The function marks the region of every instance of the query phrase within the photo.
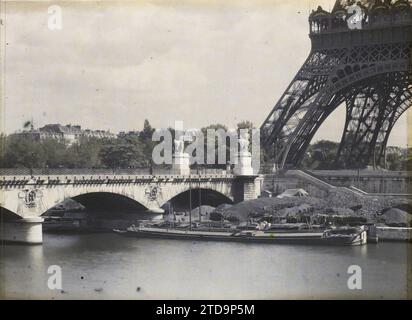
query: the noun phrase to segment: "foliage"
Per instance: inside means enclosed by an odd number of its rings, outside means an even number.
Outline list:
[[[325,170],[326,169],[335,169],[338,167],[335,163],[335,157],[339,147],[339,143],[326,140],[321,140],[309,146],[302,164],[304,168],[313,169]]]
[[[16,135],[11,135],[5,139],[4,148],[4,152],[2,156],[3,160],[2,161],[4,167],[25,167],[29,168],[36,167],[45,167],[46,163],[46,156],[44,147],[49,142],[45,140],[45,144],[41,143],[37,141],[32,141],[22,136]]]
[[[37,140],[30,137],[30,131],[22,134],[0,135],[0,167],[7,168],[17,168],[21,167],[30,168],[134,168],[146,167],[152,167],[152,150],[157,142],[152,140],[152,135],[155,130],[146,118],[142,129],[139,133],[127,134],[114,139],[82,138],[72,145],[68,145],[61,141],[50,139]],[[331,141],[321,140],[309,146],[302,164],[303,169],[340,169],[339,163],[334,163],[339,144]],[[387,149],[385,161],[380,165],[389,170],[412,170],[412,153],[398,148],[392,147]],[[226,138],[226,143],[220,143],[219,139],[215,137],[214,145],[215,153],[215,164],[207,166],[207,129],[228,131],[227,126],[220,124],[213,124],[201,129],[205,140],[204,163],[202,167],[225,168],[226,164],[216,165],[218,161],[218,148],[225,148],[226,160],[230,160],[230,139]],[[249,121],[242,121],[237,125],[237,129],[254,129],[253,123]],[[262,159],[269,160],[274,157],[269,153],[263,153]],[[24,128],[32,128],[32,123],[29,121],[24,124]],[[175,131],[171,129],[173,135]]]
[[[151,154],[146,154],[147,148],[144,142],[142,142],[140,137],[132,136],[127,137],[114,139],[103,145],[101,149],[100,155],[102,163],[107,167],[114,168],[112,169],[118,168],[143,167],[147,167]]]
[[[67,147],[66,152],[66,156],[63,162],[63,167],[74,168],[96,168],[102,166],[102,161],[100,153],[102,148],[105,144],[109,143],[109,139],[86,138],[82,138],[79,142]]]
[[[138,160],[139,161],[141,166],[147,167],[151,166],[152,160],[152,151],[155,146],[158,142],[152,141],[152,137],[155,130],[150,124],[148,120],[146,119],[145,118],[143,129],[140,133],[138,141],[130,141],[130,143],[135,144],[136,144],[136,148],[138,148],[141,156],[142,155],[144,157]],[[139,144],[141,145],[137,145],[137,142],[141,143]]]
[[[217,133],[221,130],[222,131],[227,132],[228,128],[224,125],[220,124],[214,124],[205,127],[201,129],[204,137],[204,164],[200,167],[211,168],[225,168],[226,164],[219,164],[219,157],[218,159],[219,151],[218,153],[219,148],[224,148],[226,156],[226,162],[229,162],[230,156],[230,142],[229,138],[226,138],[225,145],[220,145],[220,140]],[[214,153],[215,155],[214,164],[207,164],[207,151],[208,145],[214,145]],[[208,130],[213,130],[216,132],[215,136],[214,141],[208,141]]]
[[[147,167],[151,164],[151,154],[154,143],[151,138],[154,131],[148,120],[145,120],[143,129],[139,135],[128,135],[114,139],[82,138],[77,142],[71,145],[65,143],[54,139],[34,139],[29,133],[25,134],[13,134],[8,136],[0,135],[0,166],[4,168],[17,168],[19,167],[30,168],[99,168],[103,167],[114,168]],[[32,122],[28,122],[26,126],[30,127]]]
[[[322,140],[309,146],[302,164],[302,166],[306,169],[330,170],[343,169],[342,165],[335,160],[339,145],[339,143],[325,140]],[[395,147],[387,148],[386,158],[379,165],[381,168],[394,171],[399,171],[408,170],[408,162],[411,163],[411,158],[406,157],[406,153],[400,148]],[[353,163],[351,168],[363,169],[367,167],[361,164]],[[412,169],[410,166],[409,170]]]

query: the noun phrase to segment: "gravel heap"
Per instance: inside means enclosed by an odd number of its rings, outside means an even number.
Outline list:
[[[253,217],[257,217],[265,215],[271,215],[284,216],[288,214],[296,214],[303,213],[316,214],[339,215],[363,217],[372,222],[376,222],[382,212],[390,208],[401,205],[407,205],[408,201],[406,199],[402,199],[387,197],[365,197],[354,194],[348,190],[339,189],[331,192],[325,198],[307,197],[271,198],[261,198],[242,202],[226,208],[221,212],[226,219],[233,220],[246,221]]]

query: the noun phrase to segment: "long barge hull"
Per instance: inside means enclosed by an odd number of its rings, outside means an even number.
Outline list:
[[[281,234],[272,234],[264,236],[225,235],[205,234],[197,234],[193,232],[178,232],[158,231],[136,230],[131,231],[127,230],[128,231],[117,232],[129,237],[148,238],[154,238],[197,241],[217,241],[249,243],[283,244],[317,245],[351,246],[352,245],[361,245],[365,243],[359,236],[359,240],[355,239],[329,238],[322,238],[322,234],[287,234],[289,235]]]

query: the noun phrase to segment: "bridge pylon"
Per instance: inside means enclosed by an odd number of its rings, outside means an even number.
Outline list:
[[[0,240],[10,242],[16,243],[33,244],[43,244],[42,225],[44,219],[40,217],[27,217],[22,219],[11,221],[5,221],[0,224]]]

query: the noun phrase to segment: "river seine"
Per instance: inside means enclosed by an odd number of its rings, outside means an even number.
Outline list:
[[[412,243],[381,243],[358,247],[326,247],[229,243],[127,238],[116,234],[102,233],[98,234],[66,235],[44,234],[43,246],[1,245],[0,274],[0,294],[1,298],[44,299],[286,299],[292,298],[307,299],[345,298],[352,299],[373,298],[405,299],[407,295],[407,270],[411,272],[412,260],[408,261],[408,250],[411,258]],[[62,273],[62,290],[49,290],[47,269],[52,265],[60,266]],[[361,289],[349,290],[348,285],[348,268],[352,265],[361,266]]]

